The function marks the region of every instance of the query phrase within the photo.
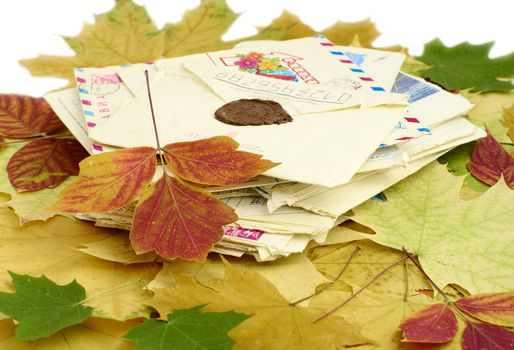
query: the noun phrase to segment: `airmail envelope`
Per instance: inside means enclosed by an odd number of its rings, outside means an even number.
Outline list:
[[[301,95],[290,101],[291,111],[293,122],[277,125],[247,126],[228,125],[213,118],[215,110],[227,102],[219,94],[204,83],[197,75],[180,65],[169,64],[164,74],[157,74],[151,83],[151,88],[159,135],[162,144],[191,140],[220,135],[228,135],[241,144],[240,149],[263,154],[266,158],[282,164],[264,173],[266,175],[296,181],[331,187],[347,183],[394,126],[405,114],[407,106],[399,103],[398,96],[391,95],[391,101],[377,92],[377,99],[382,105],[378,106],[368,97],[365,104],[374,107],[347,108],[343,109],[321,108],[317,112],[301,113],[302,109],[299,105],[306,102]],[[147,93],[144,88],[107,120],[92,131],[90,137],[98,142],[119,147],[156,146]],[[343,79],[351,75],[345,71],[330,71],[330,65],[320,55],[316,71],[312,56],[309,61],[309,67],[312,77],[331,75],[335,79]],[[237,57],[232,49],[224,52],[195,55],[198,59],[189,63],[197,68],[212,66],[213,74],[219,74],[212,57]],[[256,79],[278,84],[290,84],[289,80],[254,74]],[[242,89],[231,98],[248,98],[254,96],[247,90]],[[338,91],[349,91],[349,85],[341,85]],[[238,64],[231,68],[239,73]],[[241,71],[241,74],[253,75],[251,72]],[[268,96],[273,97],[274,91],[268,91]],[[272,62],[266,68],[278,65]],[[300,51],[307,51],[302,45]],[[307,83],[297,82],[299,86]]]
[[[268,49],[283,48],[285,43],[300,44],[304,45],[311,44],[316,51],[322,51],[322,54],[337,62],[341,71],[345,66],[354,68],[352,73],[357,73],[356,77],[363,76],[359,73],[367,73],[383,88],[387,91],[391,90],[397,75],[405,59],[405,55],[401,53],[370,49],[333,45],[327,46],[326,40],[314,38],[303,38],[286,41],[275,41],[269,40],[241,42],[235,46],[235,49],[242,49],[251,48],[255,50],[259,49],[263,50]],[[324,81],[320,81],[321,84],[330,86],[338,83],[333,78],[329,78]],[[350,60],[353,65],[343,64],[345,60]],[[356,79],[362,84],[362,79]]]

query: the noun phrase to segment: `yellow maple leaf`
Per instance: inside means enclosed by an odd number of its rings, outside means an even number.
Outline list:
[[[347,346],[355,346],[368,343],[367,339],[361,336],[358,328],[346,323],[342,318],[335,316],[329,316],[323,322],[313,323],[314,317],[320,313],[322,309],[294,305],[284,298],[271,283],[255,272],[240,269],[226,264],[223,279],[217,280],[200,282],[196,279],[188,276],[174,275],[170,287],[155,290],[155,296],[150,305],[156,308],[164,316],[173,308],[189,307],[194,305],[208,303],[204,309],[208,311],[224,311],[229,310],[254,315],[230,332],[230,336],[237,342],[233,349],[319,349],[321,343],[324,349],[337,349]]]
[[[152,61],[162,56],[165,46],[164,33],[160,32],[142,6],[137,5],[130,0],[117,0],[113,9],[105,14],[95,15],[95,25],[85,24],[79,35],[75,37],[64,37],[65,41],[75,53],[75,56],[59,56],[41,55],[36,58],[22,60],[19,62],[35,76],[49,76],[67,79],[74,86],[73,69],[80,67],[105,66],[131,63]]]
[[[350,323],[361,327],[362,334],[373,341],[373,345],[366,345],[356,349],[399,349],[401,336],[398,327],[407,317],[426,306],[436,302],[430,297],[417,291],[426,290],[430,293],[430,285],[420,272],[413,264],[404,262],[388,271],[342,307],[333,313],[341,316]],[[355,248],[359,247],[358,251],[351,260],[340,279],[341,282],[313,298],[310,305],[327,310],[331,309],[357,292],[369,281],[394,262],[406,256],[402,253],[366,240],[361,240],[353,243],[314,248],[311,254],[311,258],[314,264],[324,275],[333,280],[343,266],[350,258]]]
[[[294,302],[302,298],[315,292],[317,286],[328,281],[316,269],[307,257],[305,252],[289,256],[267,264],[256,262],[253,257],[247,256],[240,258],[230,258],[230,263],[233,267],[245,269],[259,274],[266,279],[290,302]],[[224,279],[225,267],[222,261],[216,255],[201,263],[186,261],[178,261],[171,264],[164,264],[163,268],[149,285],[149,289],[161,289],[173,285],[175,275],[194,277],[200,283],[209,282]]]
[[[230,41],[223,41],[222,36],[232,25],[239,15],[232,11],[225,0],[203,0],[197,8],[187,11],[181,21],[171,24],[167,24],[161,29],[156,27],[144,7],[137,5],[131,0],[117,0],[114,8],[109,12],[95,16],[95,24],[85,24],[80,34],[75,37],[64,37],[65,41],[75,53],[75,56],[63,56],[41,55],[36,58],[23,60],[19,62],[35,76],[48,76],[69,79],[70,85],[74,85],[73,68],[107,66],[152,61],[161,57],[174,57],[209,51],[213,51],[231,48],[238,42],[250,40],[285,40],[315,35],[316,31],[304,23],[296,16],[286,11],[267,26],[259,28],[257,35]],[[338,22],[320,32],[337,45],[350,45],[358,34],[360,44],[364,47],[372,47],[372,43],[380,34],[369,18],[355,23]],[[400,45],[380,49],[407,52]]]
[[[506,124],[508,114],[507,109],[514,104],[514,92],[504,93],[495,92],[482,94],[478,93],[474,93],[464,90],[463,95],[471,101],[475,105],[473,109],[468,112],[468,116],[472,122],[479,126],[483,126],[486,125],[490,133],[501,143],[510,143],[514,142],[508,135],[509,124]]]
[[[133,348],[132,343],[122,337],[131,328],[140,322],[134,321],[121,322],[96,318],[90,318],[82,324],[67,328],[59,332],[48,338],[41,339],[36,341],[21,341],[14,338],[15,325],[11,319],[0,320],[0,348],[3,350],[37,350],[60,349],[78,350],[83,349],[122,350],[129,350]]]
[[[119,232],[101,240],[92,242],[82,243],[79,249],[83,253],[91,255],[104,260],[121,263],[125,265],[137,263],[142,263],[155,262],[157,259],[157,255],[153,252],[137,255],[131,245],[128,234],[123,232]]]
[[[172,57],[188,55],[195,53],[219,50],[231,48],[236,42],[226,42],[221,39],[222,36],[239,16],[230,9],[224,0],[204,0],[197,8],[187,11],[180,22],[172,24],[168,24],[164,26],[163,31],[166,37],[166,45],[164,53],[164,57]]]
[[[35,276],[44,275],[59,284],[66,284],[76,279],[86,289],[88,302],[84,304],[96,308],[93,315],[120,320],[148,316],[149,310],[144,306],[152,296],[145,290],[143,280],[151,280],[160,268],[158,264],[138,264],[128,266],[95,258],[76,250],[82,243],[98,241],[109,237],[114,231],[96,227],[91,224],[62,217],[56,217],[43,223],[35,222],[19,227],[17,216],[6,208],[0,208],[0,239],[3,243],[0,247],[0,261],[2,261],[2,270],[0,274],[0,290],[5,291],[12,290],[11,279],[6,271],[12,271],[19,274],[29,274]]]
[[[367,239],[349,243],[332,245],[323,247],[317,247],[312,250],[309,256],[315,267],[326,277],[332,281],[338,274],[344,265],[349,259],[355,249],[359,249],[358,253],[352,258],[347,268],[339,281],[339,287],[335,286],[331,289],[338,288],[344,290],[349,290],[343,285],[363,286],[366,282],[374,277],[391,264],[404,256],[402,252],[377,244]],[[391,270],[366,289],[378,293],[382,292],[397,293],[402,294],[404,291],[404,285],[403,281],[407,272],[409,283],[409,287],[411,291],[419,289],[431,289],[430,285],[414,266],[412,263],[407,264]]]
[[[246,40],[288,40],[311,36],[318,34],[322,34],[335,44],[340,45],[362,47],[369,48],[373,47],[373,42],[381,35],[375,25],[369,18],[356,22],[343,22],[339,21],[319,32],[302,22],[299,17],[285,10],[281,15],[272,21],[268,26],[258,27],[259,32],[255,35],[247,38],[240,39],[239,41]],[[407,52],[407,50],[399,45],[383,48],[378,48],[385,50]]]
[[[508,128],[507,133],[512,142],[514,142],[514,104],[513,104],[508,108],[503,108],[504,113],[503,111],[502,125],[506,128]]]

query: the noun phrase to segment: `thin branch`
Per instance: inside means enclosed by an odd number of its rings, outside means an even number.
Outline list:
[[[406,247],[402,249],[407,256],[414,264],[425,277],[432,285],[444,298],[446,303],[452,310],[455,314],[465,321],[477,320],[465,312],[462,311],[449,297],[430,277],[424,270],[418,261],[413,254],[408,251]]]
[[[323,313],[319,316],[313,321],[315,323],[328,316],[335,312],[354,298],[388,271],[399,264],[400,264],[409,258],[405,256],[396,261],[375,276],[363,286],[358,290],[339,304],[333,308]]]
[[[343,274],[349,265],[351,261],[355,256],[361,249],[360,247],[356,246],[348,260],[346,262],[342,269],[332,282],[331,282],[318,290],[312,294],[294,302],[289,305],[294,306],[319,294],[333,286],[340,278]]]
[[[432,285],[444,298],[447,303],[450,304],[452,303],[451,299],[448,296],[431,278],[424,270],[417,259],[415,258],[413,254],[408,251],[406,247],[402,247],[404,248],[402,249],[406,255],[413,263],[418,269]]]

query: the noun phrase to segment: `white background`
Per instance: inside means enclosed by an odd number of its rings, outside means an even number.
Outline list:
[[[228,4],[235,11],[242,14],[224,38],[229,39],[251,35],[256,32],[255,26],[265,26],[285,9],[295,14],[316,30],[321,30],[338,20],[352,22],[370,17],[383,34],[375,43],[375,47],[399,44],[409,48],[411,54],[418,55],[422,53],[423,44],[438,36],[447,45],[454,45],[463,41],[469,41],[474,44],[495,40],[496,44],[491,53],[493,57],[514,51],[511,8],[509,0],[468,1],[456,0],[432,0],[428,1],[404,0],[264,0],[228,0]],[[20,58],[31,58],[40,54],[73,55],[59,35],[73,36],[78,34],[84,21],[93,23],[93,13],[102,13],[112,8],[114,2],[110,0],[9,0],[2,2],[0,9],[0,41],[2,49],[0,55],[0,93],[21,93],[38,96],[65,84],[59,79],[31,77],[17,62]],[[160,28],[165,22],[178,22],[185,10],[196,7],[200,0],[135,0],[145,6]]]

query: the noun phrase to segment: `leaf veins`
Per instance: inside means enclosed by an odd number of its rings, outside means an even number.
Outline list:
[[[88,156],[88,154],[78,141],[70,139],[41,139],[30,142],[17,151],[10,159],[7,168],[9,180],[15,189],[19,191],[33,191],[45,188],[53,188],[57,186],[67,179],[71,175],[78,175],[79,171],[79,162]]]
[[[194,141],[173,143],[164,146],[164,152],[167,163],[173,170],[177,174],[184,179],[196,183],[210,185],[226,185],[240,183],[244,182],[257,175],[279,164],[277,164],[265,159],[261,159],[262,155],[241,151],[237,151],[239,144],[231,138],[226,136],[216,136],[211,138]]]
[[[86,158],[79,164],[80,170],[78,179],[61,193],[60,199],[48,209],[54,211],[76,213],[101,212],[109,212],[133,202],[147,187],[155,174],[157,164],[155,156],[155,149],[148,147],[137,147],[99,154]]]
[[[487,137],[480,139],[477,143],[472,155],[472,160],[466,165],[471,174],[480,180],[490,185],[493,185],[497,183],[501,176],[503,176],[508,186],[510,187],[514,186],[514,159],[501,145],[492,135],[488,133]]]
[[[52,132],[64,126],[48,104],[43,98],[36,98],[28,96],[11,94],[0,94],[0,136],[12,138],[26,138]]]
[[[136,208],[132,227],[130,235],[132,244],[135,250],[139,255],[153,250],[162,257],[170,259],[180,258],[190,260],[203,260],[216,242],[222,238],[223,232],[223,226],[237,220],[237,216],[232,208],[223,203],[207,192],[189,185],[176,178],[164,175],[160,180],[150,186],[148,190],[144,192]]]

